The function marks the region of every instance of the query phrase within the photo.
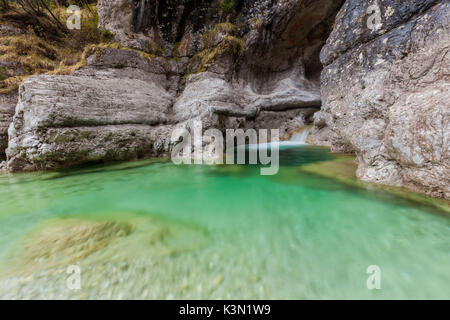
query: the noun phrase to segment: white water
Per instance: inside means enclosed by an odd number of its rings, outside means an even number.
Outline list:
[[[307,144],[306,141],[306,139],[309,133],[310,130],[311,129],[306,127],[303,131],[295,133],[291,138],[289,141],[289,142],[299,144],[299,145],[303,145]]]
[[[298,146],[307,145],[306,140],[310,130],[310,128],[306,127],[300,132],[298,132],[293,135],[290,140],[286,141],[279,141],[278,144],[279,148],[288,147],[293,147]],[[247,149],[249,150],[258,149],[270,149],[272,144],[273,143],[262,143],[260,144],[252,144],[239,146],[238,145],[237,150]]]

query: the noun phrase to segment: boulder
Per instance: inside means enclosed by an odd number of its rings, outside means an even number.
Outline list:
[[[119,78],[99,79],[83,76],[34,76],[23,82],[19,91],[19,98],[12,124],[9,126],[8,167],[13,171],[52,169],[97,161],[127,160],[150,155],[159,155],[163,150],[154,150],[155,144],[160,145],[159,136],[166,136],[170,121],[169,116],[173,98],[157,84],[136,79]]]

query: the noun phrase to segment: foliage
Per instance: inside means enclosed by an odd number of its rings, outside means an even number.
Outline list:
[[[0,81],[2,81],[8,78],[10,76],[8,76],[6,68],[2,67],[0,67]]]
[[[10,9],[0,13],[1,21],[18,27],[23,33],[0,38],[0,61],[9,63],[11,72],[2,72],[0,79],[0,94],[5,94],[17,89],[18,85],[29,75],[45,73],[58,74],[67,74],[72,73],[86,63],[87,54],[93,45],[110,42],[113,36],[109,31],[98,28],[98,17],[95,5],[85,5],[82,9],[81,30],[68,30],[51,33],[45,28],[49,26],[48,18],[39,17],[39,21],[44,23],[35,24],[36,20],[26,12],[20,4],[10,3]],[[51,12],[51,16],[58,21],[65,21],[69,16],[66,11],[66,7],[60,6],[54,1],[47,1],[47,5]],[[28,2],[23,5],[34,5],[34,0]],[[76,3],[89,2],[83,0]],[[22,72],[14,72],[18,69]]]
[[[0,0],[0,10],[8,10],[9,8],[9,0]]]
[[[224,17],[227,17],[227,20],[231,15],[235,15],[236,13],[236,0],[221,0],[219,4],[219,6],[221,10]]]
[[[233,13],[235,13],[236,1],[234,0],[221,0],[219,4],[219,6],[224,14],[227,15]]]
[[[16,2],[19,6],[23,14],[33,21],[34,26],[41,28],[44,32],[55,36],[59,35],[61,33],[67,33],[67,29],[65,25],[54,14],[52,10],[55,2],[48,0],[16,0]]]
[[[238,30],[237,26],[233,25],[232,23],[226,22],[225,23],[221,23],[216,25],[210,32],[205,33],[202,37],[202,41],[206,48],[214,46],[214,42],[217,35],[220,34],[230,35],[234,36],[236,35]]]
[[[195,73],[207,71],[214,63],[218,58],[225,56],[231,57],[235,63],[241,58],[244,52],[244,44],[243,40],[230,35],[227,35],[216,47],[208,47],[204,50],[197,54],[191,59],[189,68]],[[192,70],[193,65],[197,66]]]

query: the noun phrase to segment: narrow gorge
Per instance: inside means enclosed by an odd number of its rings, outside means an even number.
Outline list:
[[[121,0],[117,1],[98,1],[99,25],[112,32],[117,45],[95,48],[83,66],[70,75],[35,76],[24,81],[18,94],[2,95],[1,147],[7,155],[6,169],[13,171],[47,170],[100,161],[127,160],[168,154],[171,148],[170,133],[175,127],[183,126],[189,129],[193,120],[203,120],[205,128],[280,128],[283,140],[307,124],[314,121],[314,129],[308,139],[308,143],[330,147],[336,152],[356,153],[359,179],[406,188],[449,199],[449,74],[449,4],[441,1],[379,1],[380,26],[376,29],[367,27],[371,16],[367,11],[370,2],[362,1],[235,1],[165,1],[154,4],[150,1]]]
[[[30,15],[24,1],[0,1],[0,203],[0,297],[26,299],[53,297],[89,299],[156,298],[225,299],[420,298],[448,298],[450,257],[448,253],[450,182],[450,1],[436,0],[144,0],[48,1],[51,14]],[[171,153],[182,142],[171,135],[178,129],[193,134],[199,122],[203,132],[215,128],[225,137],[227,130],[278,129],[280,138],[280,174],[264,177],[251,165],[177,166],[170,161]],[[40,292],[36,289],[52,282],[51,272],[61,281],[62,268],[71,263],[81,263],[90,282],[79,294],[62,290],[57,284]],[[368,265],[381,265],[391,286],[378,295],[352,280],[363,278]],[[80,4],[81,30],[67,29],[78,17],[67,7]],[[92,284],[105,280],[104,291]],[[208,148],[208,142],[201,141],[201,148]],[[110,274],[99,275],[104,267]],[[255,146],[268,149],[269,143]]]

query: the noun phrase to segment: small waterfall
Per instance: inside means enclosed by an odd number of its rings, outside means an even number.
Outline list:
[[[135,0],[133,10],[133,15],[132,19],[133,23],[133,31],[135,32],[139,32],[142,25],[143,20],[146,7],[145,4],[146,0]]]
[[[307,145],[306,140],[311,128],[310,127],[306,127],[301,131],[296,133],[292,136],[290,140],[286,141],[279,141],[278,146],[281,148],[290,148],[305,145]],[[266,149],[271,147],[271,143],[267,143],[255,144],[246,145],[242,145],[237,147],[237,150],[244,149]]]
[[[310,128],[306,127],[300,132],[298,132],[293,135],[289,141],[296,144],[303,145],[307,144],[306,141],[306,139],[310,131]]]

